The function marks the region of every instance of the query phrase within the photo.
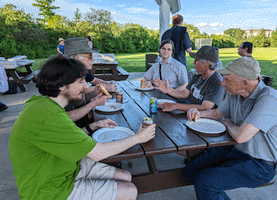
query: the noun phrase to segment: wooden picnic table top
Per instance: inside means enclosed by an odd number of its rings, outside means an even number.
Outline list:
[[[118,89],[123,91],[124,101],[125,101],[123,110],[108,114],[94,111],[95,120],[109,118],[113,120],[121,126],[129,128],[136,133],[142,123],[144,117],[152,117],[154,121],[157,125],[156,130],[156,137],[144,144],[137,145],[118,155],[112,157],[106,160],[112,161],[116,161],[146,156],[150,156],[175,152],[179,153],[196,150],[209,148],[209,147],[229,145],[235,144],[235,142],[226,132],[224,135],[217,137],[209,137],[200,135],[185,126],[187,119],[185,113],[177,114],[173,112],[163,112],[159,108],[157,114],[150,114],[149,103],[151,97],[156,97],[159,99],[173,99],[156,89],[148,91],[140,91],[135,89],[139,86],[140,81],[122,81],[118,82],[117,81]]]

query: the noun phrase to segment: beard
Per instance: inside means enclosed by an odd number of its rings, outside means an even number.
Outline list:
[[[64,93],[64,97],[68,99],[68,105],[74,109],[78,108],[86,104],[85,100],[83,99],[85,98],[72,98],[70,94],[66,93],[65,95]]]

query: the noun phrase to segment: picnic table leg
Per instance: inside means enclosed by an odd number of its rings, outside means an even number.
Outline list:
[[[20,83],[20,78],[16,71],[12,70],[7,70],[8,75],[14,79],[11,81],[9,80],[10,83],[14,83],[13,82],[17,84],[21,91],[23,92],[27,91],[27,88],[25,87],[26,86]]]
[[[31,67],[33,65],[31,64],[27,65],[25,65],[26,71],[27,69],[28,74],[31,74],[33,71]]]
[[[158,172],[153,156],[146,156],[148,167],[151,174],[159,173]]]

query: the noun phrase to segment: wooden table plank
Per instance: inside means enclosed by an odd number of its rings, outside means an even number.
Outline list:
[[[202,138],[203,140],[207,142],[208,146],[208,148],[213,147],[220,146],[233,145],[237,143],[230,137],[230,136],[227,132],[223,135],[218,137],[211,137],[205,136],[194,131],[188,128],[187,127],[188,132],[195,134]],[[177,119],[183,124],[185,125],[188,120],[186,116],[186,113],[175,114],[171,112],[171,115],[175,117]]]
[[[129,96],[129,95],[128,91],[126,94],[126,89],[128,90],[126,83],[129,83],[125,81],[123,82],[118,82],[119,86],[121,86],[123,91],[124,99],[127,95],[129,99],[129,102],[125,104],[124,105],[123,113],[126,119],[134,131],[137,131],[142,123],[143,122],[143,118],[149,116],[133,101],[133,96]],[[172,142],[163,132],[159,127],[157,127],[156,132],[156,136],[150,141],[144,144],[142,144],[142,146],[145,152],[145,155],[154,155],[158,154],[176,152],[177,150],[176,146],[172,143]],[[144,94],[140,93],[137,91],[134,92],[138,92],[137,95],[141,95],[143,100],[143,98]]]
[[[177,147],[178,152],[179,151],[183,151],[198,148],[206,148],[207,146],[205,142],[200,138],[196,135],[190,132],[187,132],[187,128],[175,118],[168,113],[164,113],[159,109],[157,113],[158,114],[150,114],[149,107],[149,105],[150,97],[141,92],[133,89],[137,87],[129,82],[123,82],[120,84],[124,84],[124,89],[136,103],[147,115],[152,117],[154,121],[158,126]]]
[[[122,111],[119,111],[111,113],[107,113],[99,112],[94,110],[94,118],[96,121],[109,118],[116,122],[119,126],[121,126],[132,129],[132,128],[126,121],[122,113]],[[125,159],[142,157],[144,156],[144,152],[140,145],[135,145],[135,146],[117,155],[111,157],[105,160],[105,161],[109,162],[114,161],[126,160]]]

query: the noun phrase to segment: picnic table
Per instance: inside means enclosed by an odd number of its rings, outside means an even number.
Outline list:
[[[222,135],[218,137],[208,137],[198,133],[186,127],[187,118],[185,113],[177,112],[163,112],[159,108],[157,114],[150,114],[149,107],[149,102],[151,97],[156,97],[159,99],[173,99],[157,90],[145,91],[136,90],[136,87],[139,87],[139,81],[117,81],[118,89],[123,90],[124,102],[124,106],[123,110],[108,114],[100,112],[94,110],[94,116],[95,120],[109,118],[115,121],[120,126],[128,127],[136,133],[142,123],[144,117],[152,117],[157,126],[156,127],[156,135],[154,139],[144,144],[137,145],[119,154],[106,159],[105,162],[113,162],[128,159],[134,159],[142,157],[146,157],[149,170],[148,173],[133,175],[133,179],[132,182],[137,186],[139,193],[144,193],[187,185],[191,184],[182,176],[182,168],[163,171],[158,171],[153,156],[155,155],[173,153],[173,152],[184,155],[190,160],[195,156],[209,148],[218,146],[231,145],[235,144],[235,142],[226,132]]]
[[[118,81],[121,80],[125,80],[128,78],[129,74],[128,72],[123,69],[123,68],[118,66],[118,64],[115,60],[115,58],[114,54],[94,54],[93,56],[95,61],[93,62],[93,66],[91,72],[94,76],[103,80],[108,81],[114,80]]]
[[[39,70],[33,71],[31,67],[32,65],[35,61],[33,60],[29,60],[25,59],[20,61],[13,61],[13,59],[12,57],[8,63],[8,61],[2,62],[0,64],[2,64],[4,67],[8,77],[8,81],[11,85],[11,83],[16,83],[22,92],[27,91],[25,84],[28,84],[31,80],[35,80],[36,76],[39,72]],[[24,72],[17,70],[20,68],[24,68],[27,70]]]

